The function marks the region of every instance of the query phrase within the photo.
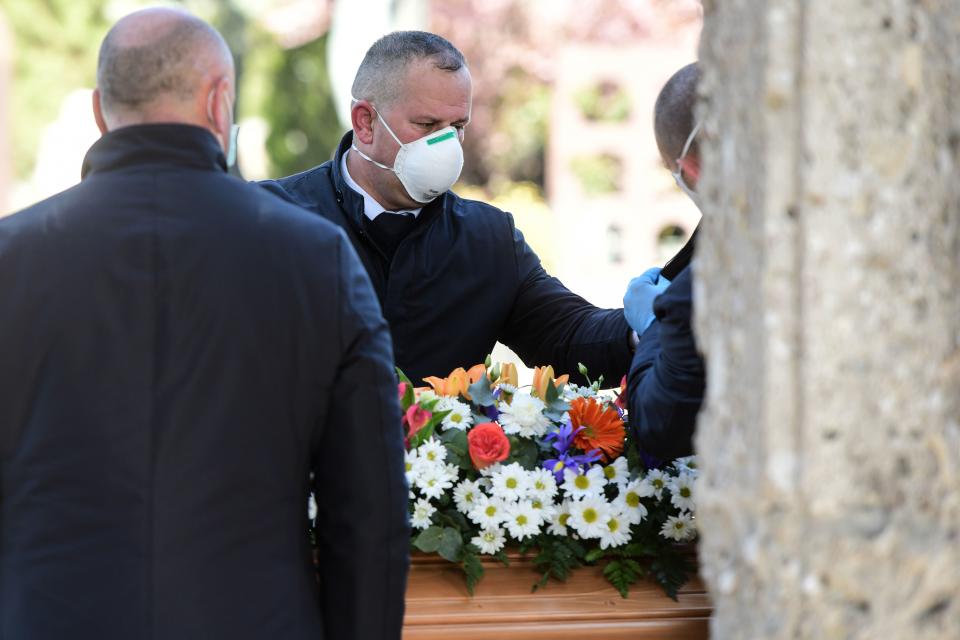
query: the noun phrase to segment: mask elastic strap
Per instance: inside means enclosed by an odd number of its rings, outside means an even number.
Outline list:
[[[691,146],[694,139],[701,128],[702,122],[697,124],[691,132],[686,141],[682,149],[680,157],[676,159],[676,162],[679,166],[682,161],[686,156]]]
[[[355,144],[351,144],[351,150],[357,152],[359,156],[375,165],[376,166],[386,170],[393,171],[393,167],[388,166],[381,163],[373,159],[367,155],[357,148]]]

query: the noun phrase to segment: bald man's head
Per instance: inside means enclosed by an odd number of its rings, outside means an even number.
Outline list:
[[[662,158],[667,167],[672,171],[676,169],[676,161],[682,153],[685,144],[695,126],[694,110],[697,97],[697,87],[700,77],[700,70],[697,63],[691,63],[677,71],[668,81],[661,91],[655,103],[654,124],[656,141]],[[699,150],[695,139],[688,150],[688,155],[699,157]]]
[[[197,112],[213,86],[226,79],[233,90],[233,61],[228,47],[218,32],[205,22],[183,11],[167,8],[153,8],[135,12],[123,18],[109,31],[100,48],[97,72],[97,85],[101,109],[108,124],[113,120],[125,124],[162,121],[192,123],[203,114]]]

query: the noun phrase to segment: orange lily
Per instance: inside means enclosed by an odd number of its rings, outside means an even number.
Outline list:
[[[565,374],[554,380],[554,371],[552,366],[535,367],[533,375],[532,389],[531,393],[542,400],[546,401],[547,382],[551,381],[557,387],[568,382],[569,378],[569,374]]]
[[[518,385],[518,372],[515,363],[500,363],[500,374],[498,380],[491,380],[492,384],[507,384],[513,386],[515,389]]]
[[[461,395],[469,401],[470,397],[468,390],[469,385],[476,382],[486,373],[486,367],[482,364],[473,366],[468,372],[460,367],[451,372],[446,378],[440,378],[435,376],[431,376],[424,379],[433,389],[436,394],[455,397]]]

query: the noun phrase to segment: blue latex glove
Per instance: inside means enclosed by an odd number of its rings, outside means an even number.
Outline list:
[[[648,328],[655,318],[652,307],[655,298],[661,294],[669,285],[670,281],[660,275],[661,269],[657,267],[646,270],[642,275],[631,280],[623,300],[625,317],[628,323],[639,336]]]

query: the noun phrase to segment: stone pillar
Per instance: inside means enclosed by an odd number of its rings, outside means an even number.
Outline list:
[[[708,396],[697,439],[703,473],[698,499],[702,570],[716,605],[712,628],[714,638],[960,638],[960,3],[951,0],[704,0],[706,16],[702,43],[704,144],[704,230],[696,265],[696,331],[708,363]]]

